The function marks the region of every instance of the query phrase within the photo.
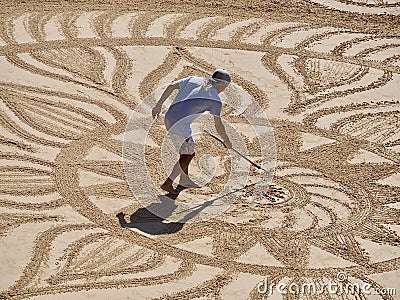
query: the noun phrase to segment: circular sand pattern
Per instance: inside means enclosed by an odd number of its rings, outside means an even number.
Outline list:
[[[261,201],[268,189],[273,177],[276,158],[274,138],[273,133],[266,116],[256,101],[232,82],[229,87],[221,94],[225,111],[230,109],[230,114],[244,122],[244,126],[231,126],[228,122],[224,122],[233,147],[237,151],[223,151],[223,145],[214,138],[213,142],[219,144],[218,151],[207,153],[207,149],[200,149],[196,159],[200,170],[199,175],[191,174],[191,179],[203,189],[198,191],[190,189],[178,196],[160,194],[160,185],[171,172],[178,158],[176,147],[164,128],[154,122],[151,113],[152,108],[158,100],[157,94],[161,94],[163,90],[157,91],[146,97],[135,109],[129,120],[124,137],[123,152],[125,177],[135,198],[149,211],[165,220],[182,223],[195,222],[208,220],[226,211],[246,190],[249,185],[253,188],[251,204]],[[218,135],[213,125],[212,115],[196,118],[191,126],[193,137],[196,141]],[[244,157],[248,158],[250,152],[243,138],[247,134],[254,134],[259,150],[257,162],[261,168],[259,174],[253,174],[250,185],[250,164]],[[162,143],[158,148],[155,143],[151,144],[151,131],[164,137]],[[215,191],[209,187],[219,185],[219,189]],[[153,159],[158,153],[162,153],[158,159]],[[201,168],[202,164],[208,164],[208,168]],[[216,174],[217,161],[219,166],[218,175]],[[229,165],[223,165],[221,161],[226,161]],[[162,166],[160,175],[160,169],[156,165]],[[249,128],[250,132],[244,131]]]
[[[0,299],[46,298],[107,299],[187,299],[266,299],[257,289],[266,279],[271,283],[314,283],[318,291],[328,280],[371,285],[372,294],[348,295],[299,295],[313,299],[396,299],[391,295],[378,295],[377,291],[387,288],[399,288],[399,150],[399,102],[400,44],[397,1],[382,3],[367,1],[245,1],[207,2],[195,5],[180,3],[120,1],[110,4],[104,2],[31,2],[18,4],[7,0],[1,2],[0,35],[0,139],[1,159],[0,174],[1,254]],[[167,222],[144,207],[132,193],[124,174],[123,138],[131,115],[146,97],[172,81],[190,75],[205,76],[221,65],[230,71],[236,84],[254,99],[269,119],[275,137],[277,161],[273,183],[255,193],[253,182],[260,174],[247,164],[248,186],[227,210],[212,219],[189,223]],[[212,138],[200,134],[196,142],[198,154],[193,162],[193,172],[208,182],[204,188],[182,192],[182,203],[189,195],[207,201],[210,194],[221,193],[235,159]],[[168,146],[160,117],[150,127],[144,147],[148,177],[157,184],[165,178],[168,164],[161,161],[163,147]],[[224,108],[223,118],[232,130],[238,132],[249,156],[257,162],[262,160],[260,144],[244,118],[235,112],[239,105]]]

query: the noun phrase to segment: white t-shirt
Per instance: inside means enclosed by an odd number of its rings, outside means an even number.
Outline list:
[[[171,106],[176,103],[187,99],[198,98],[208,99],[215,100],[221,102],[220,98],[217,92],[214,87],[207,88],[203,88],[202,86],[206,78],[191,76],[178,80],[177,82],[179,86],[179,91],[177,95],[171,105]]]
[[[190,126],[195,119],[203,113],[207,111],[216,116],[220,116],[222,108],[222,102],[215,88],[211,87],[204,88],[203,85],[205,78],[191,76],[186,78],[182,79],[177,82],[179,86],[179,91],[169,108],[165,116],[165,123],[169,133],[183,137],[190,137],[192,133]]]

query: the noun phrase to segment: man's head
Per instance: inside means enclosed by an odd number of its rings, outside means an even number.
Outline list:
[[[216,89],[218,93],[222,92],[229,84],[231,81],[231,77],[229,73],[229,72],[224,69],[216,69],[213,74],[212,76],[214,88]]]
[[[219,79],[230,83],[231,81],[231,77],[229,73],[229,72],[224,69],[216,69],[213,74],[212,77],[212,78],[217,79]]]

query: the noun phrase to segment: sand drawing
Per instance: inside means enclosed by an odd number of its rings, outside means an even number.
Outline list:
[[[104,1],[5,1],[0,2],[0,221],[0,299],[396,299],[400,291],[400,21],[400,2],[396,0],[378,1],[345,0],[241,1]],[[223,115],[239,151],[256,164],[272,161],[268,181],[260,188],[260,169],[224,148],[200,126],[191,172],[203,181],[203,188],[183,190],[176,199],[167,201],[159,187],[168,172],[166,133],[162,118],[155,119],[147,128],[138,116],[149,111],[149,105],[170,82],[191,75],[206,76],[221,66],[231,72],[233,84],[222,96],[227,102]],[[325,283],[369,285],[371,292],[343,293],[280,294],[271,288],[261,294],[260,287],[266,281],[273,284],[312,284],[321,290]],[[133,189],[128,177],[151,183],[154,202],[144,206],[140,199],[147,190]],[[172,219],[157,214],[157,205],[164,209],[184,208]],[[202,214],[219,203],[229,193],[229,204],[216,213]],[[129,169],[126,161],[140,162]],[[262,124],[261,112],[268,119]],[[125,134],[134,129],[134,135]]]

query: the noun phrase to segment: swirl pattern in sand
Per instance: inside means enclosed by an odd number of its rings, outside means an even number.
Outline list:
[[[400,180],[400,70],[399,1],[393,1],[241,1],[206,1],[196,5],[188,1],[139,2],[122,0],[111,3],[99,1],[4,2],[0,6],[0,156],[0,235],[1,263],[0,299],[109,299],[263,299],[257,288],[266,277],[272,283],[313,283],[319,287],[329,280],[337,283],[337,275],[345,273],[347,282],[371,285],[372,292],[385,288],[399,288]],[[191,223],[167,222],[142,206],[126,181],[123,160],[124,135],[130,116],[145,98],[174,80],[190,75],[205,76],[218,67],[229,69],[235,84],[253,99],[268,118],[273,131],[276,148],[276,163],[273,181],[256,204],[250,208],[258,170],[248,165],[247,184],[231,206],[216,217]],[[193,199],[206,201],[220,192],[232,169],[232,158],[214,139],[203,137],[197,143],[198,155],[193,163],[192,172],[213,168],[207,186],[180,194],[179,201],[188,203]],[[145,156],[150,179],[159,184],[166,175],[160,155],[165,133],[159,118],[147,132]],[[258,163],[263,159],[259,138],[241,115],[240,101],[235,109],[226,108],[222,117],[238,132],[249,157]],[[393,295],[326,295],[324,299],[394,299]],[[296,295],[274,295],[286,299],[298,299]],[[321,295],[307,295],[312,299],[321,299]]]

